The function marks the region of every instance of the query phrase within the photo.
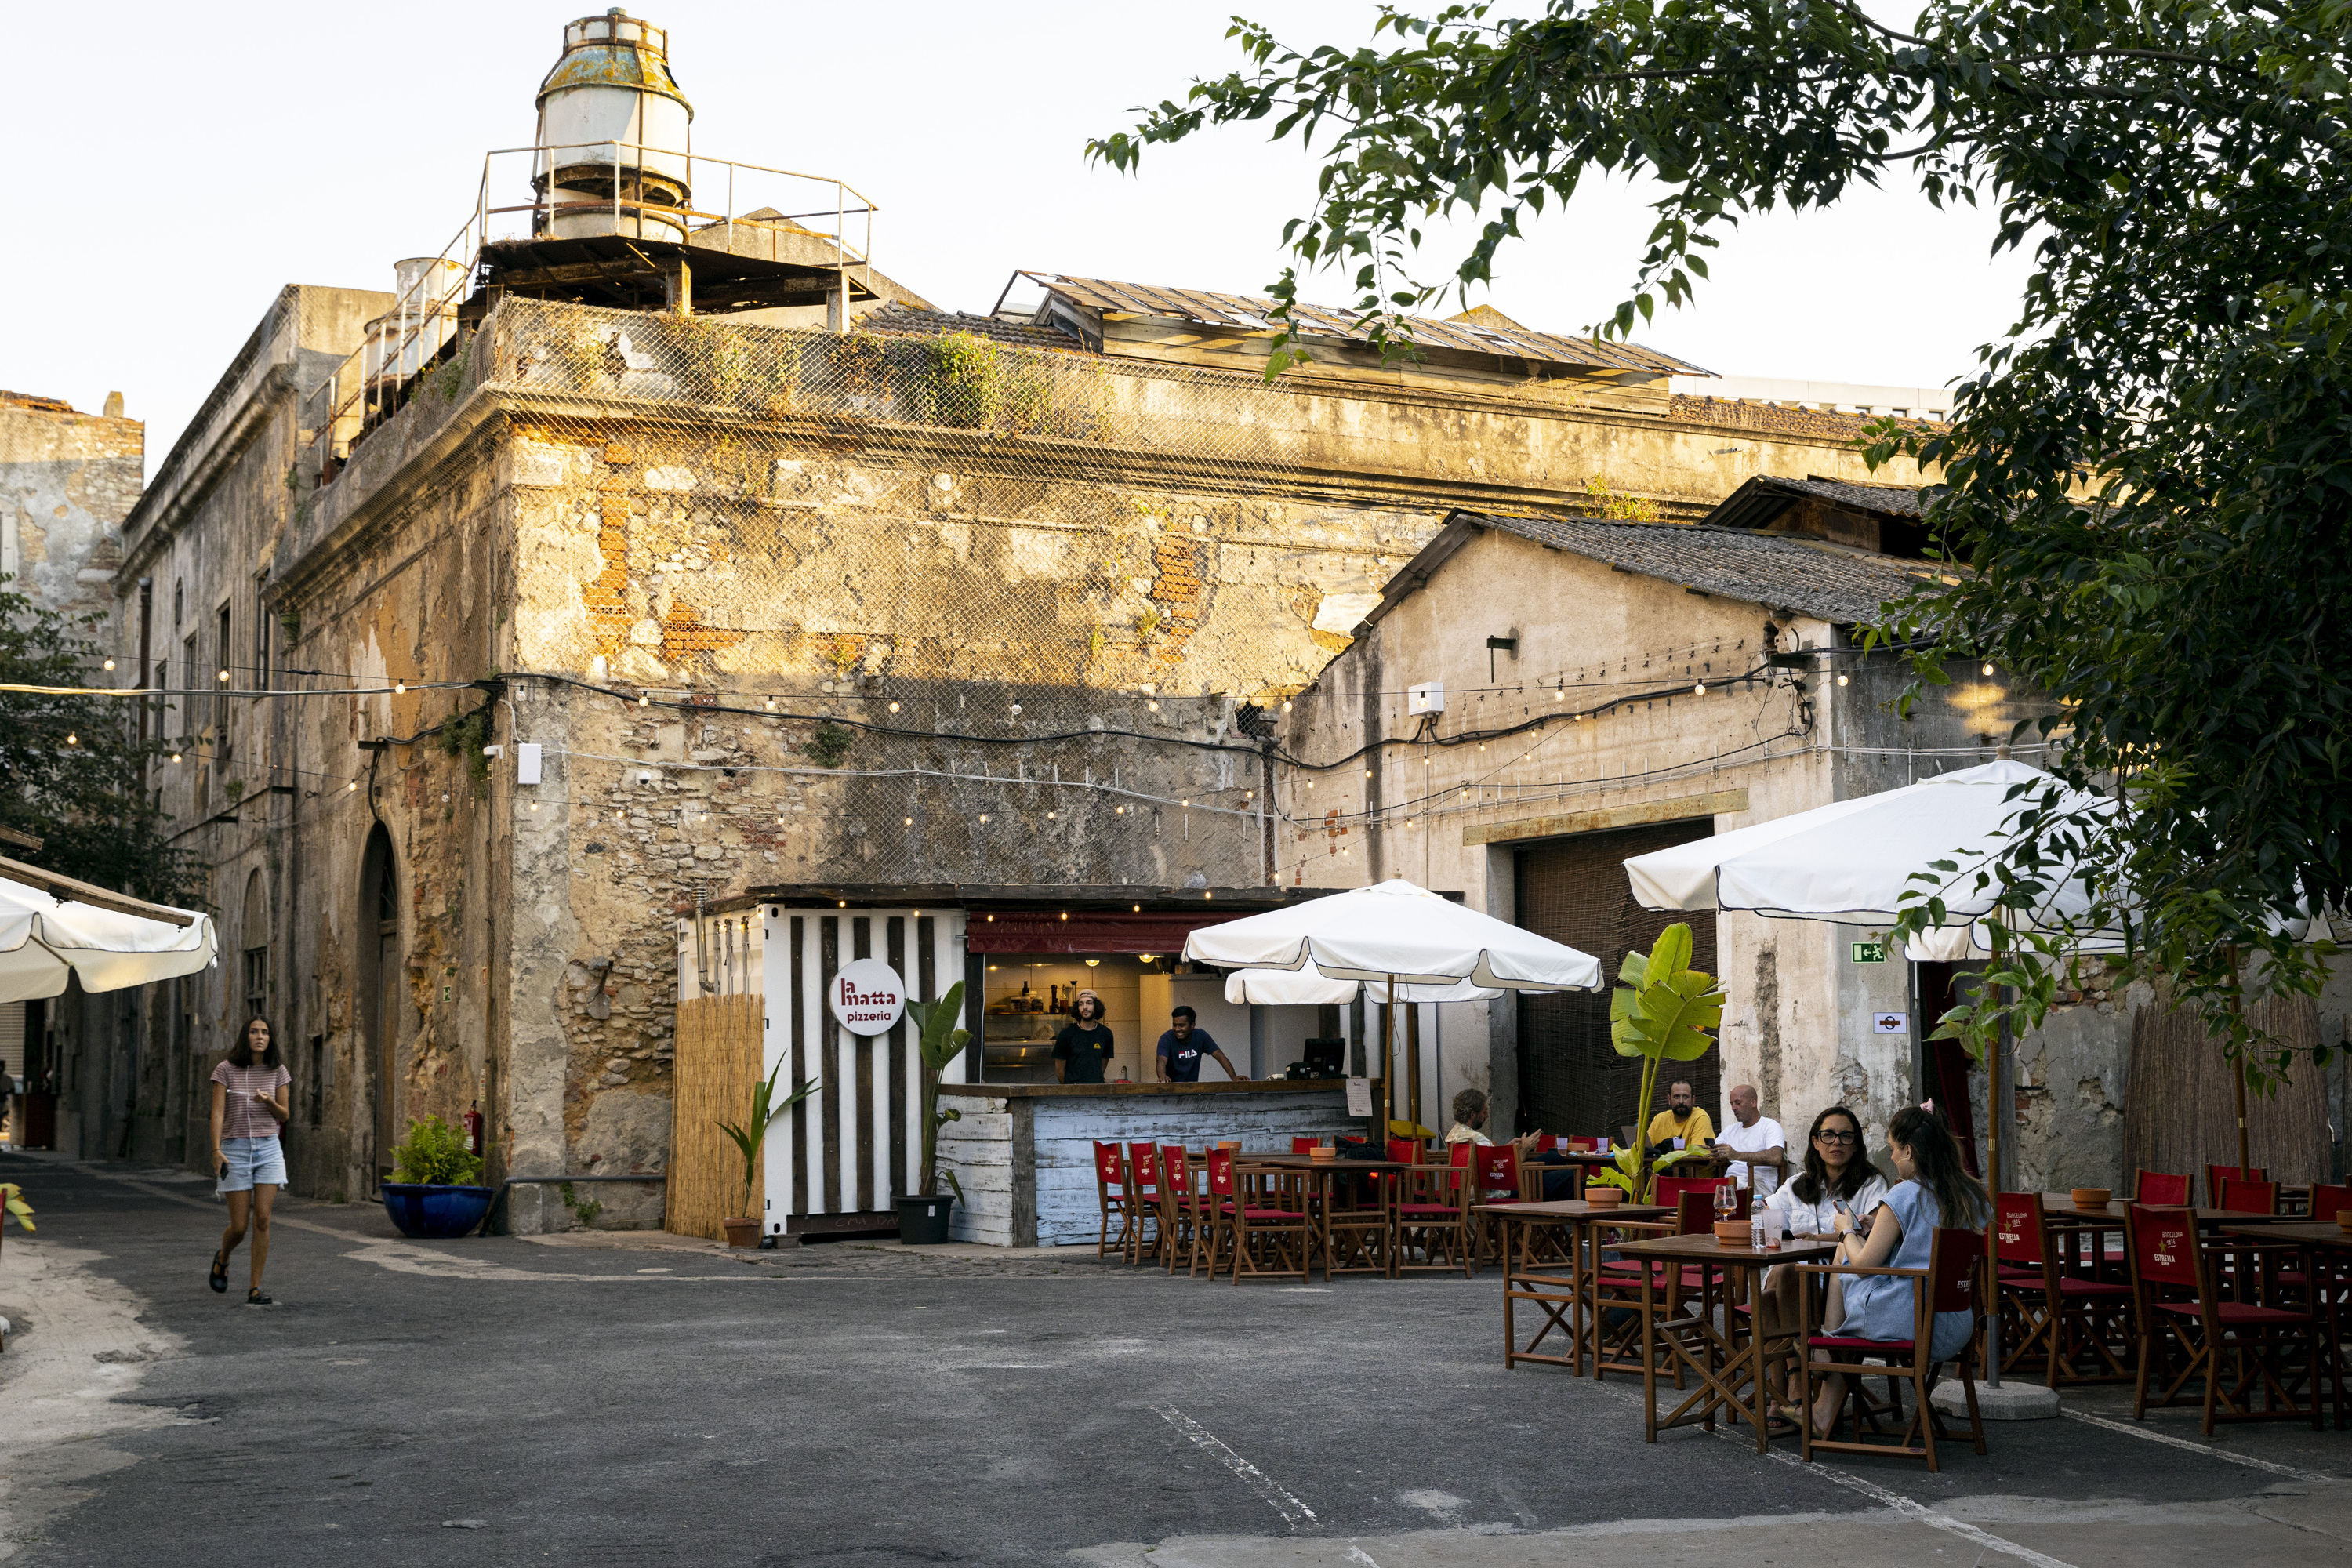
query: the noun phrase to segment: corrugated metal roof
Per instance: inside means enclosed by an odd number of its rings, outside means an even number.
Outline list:
[[[1470,321],[1450,321],[1409,317],[1416,345],[1541,362],[1588,370],[1707,376],[1715,374],[1636,344],[1567,337],[1521,329],[1504,330]],[[1024,274],[1047,290],[1097,310],[1181,320],[1249,331],[1269,331],[1277,301],[1270,299],[1029,272]],[[1356,312],[1302,304],[1294,305],[1292,317],[1303,333],[1361,342],[1370,337]]]
[[[1876,555],[1799,538],[1702,525],[1614,522],[1579,519],[1521,518],[1457,511],[1448,520],[1511,532],[1538,543],[1707,593],[1770,607],[1783,606],[1837,624],[1872,620],[1881,605],[1943,574],[1935,563]]]

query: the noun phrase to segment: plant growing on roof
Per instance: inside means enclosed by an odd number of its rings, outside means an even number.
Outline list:
[[[922,1174],[919,1196],[935,1196],[941,1176],[961,1203],[964,1198],[954,1171],[940,1171],[937,1157],[938,1129],[949,1121],[961,1121],[961,1112],[953,1109],[940,1110],[937,1103],[940,1075],[958,1058],[971,1039],[971,1031],[956,1026],[961,1013],[964,984],[959,981],[940,999],[926,1004],[908,1000],[906,1011],[918,1028],[922,1069],[920,1079],[921,1123],[923,1130]]]
[[[1701,1058],[1715,1042],[1710,1031],[1720,1025],[1725,998],[1713,975],[1687,967],[1694,945],[1689,924],[1678,921],[1663,931],[1648,955],[1630,951],[1621,963],[1620,985],[1612,991],[1610,1010],[1612,1043],[1620,1056],[1643,1058],[1636,1140],[1617,1157],[1616,1168],[1598,1172],[1596,1181],[1622,1188],[1640,1200],[1653,1190],[1655,1170],[1702,1152],[1685,1149],[1649,1162],[1646,1139],[1659,1066],[1664,1060],[1689,1061]]]
[[[787,1095],[779,1104],[774,1096],[784,1064],[781,1059],[767,1079],[755,1087],[746,1123],[740,1124],[723,1122],[715,1123],[737,1147],[745,1163],[740,1208],[744,1215],[749,1215],[758,1158],[766,1131],[774,1120],[818,1089],[821,1080],[814,1078]]]

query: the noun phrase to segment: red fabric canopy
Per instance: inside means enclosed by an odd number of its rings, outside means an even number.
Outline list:
[[[1192,931],[1239,918],[1244,911],[1212,913],[1206,907],[1201,911],[1108,912],[1075,910],[1065,915],[1057,911],[974,912],[967,917],[967,945],[969,952],[997,953],[1057,952],[1142,954],[1180,952]]]

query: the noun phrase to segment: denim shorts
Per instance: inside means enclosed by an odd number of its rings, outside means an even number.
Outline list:
[[[287,1175],[280,1138],[273,1136],[263,1138],[235,1138],[225,1140],[221,1147],[226,1162],[226,1173],[217,1181],[216,1193],[247,1192],[258,1184],[286,1185]]]

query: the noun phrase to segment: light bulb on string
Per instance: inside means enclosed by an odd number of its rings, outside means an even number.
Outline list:
[[[773,696],[768,696],[765,700],[764,706],[767,712],[776,712],[776,703]]]
[[[103,668],[108,671],[113,671],[116,667],[116,661],[110,658],[103,661]]]
[[[645,691],[641,690],[637,704],[642,709],[647,708],[649,704],[649,693]]]
[[[405,689],[404,680],[395,679],[394,694],[404,694]],[[226,679],[226,672],[222,673],[222,679]]]
[[[78,745],[78,735],[70,731],[66,738],[66,743],[69,746]]]
[[[1995,672],[1994,665],[1988,661],[1981,665],[1981,674],[1986,677],[1991,677]]]
[[[1705,696],[1706,689],[1706,686],[1703,682],[1694,685],[1694,694],[1697,696]]]
[[[225,668],[217,672],[218,680],[225,685],[230,679],[230,672]]]
[[[986,824],[990,821],[990,817],[988,814],[983,813],[979,815],[978,821],[982,824]]]
[[[1849,677],[1843,673],[1840,673],[1836,678],[1836,686],[1843,688],[1849,684]]]
[[[1011,714],[1018,717],[1023,711],[1022,704],[1016,700],[1011,704]]]
[[[911,816],[907,816],[902,818],[902,826],[911,826],[913,820]]]
[[[888,703],[888,710],[892,713],[897,713],[900,711],[900,704],[895,700]]]

